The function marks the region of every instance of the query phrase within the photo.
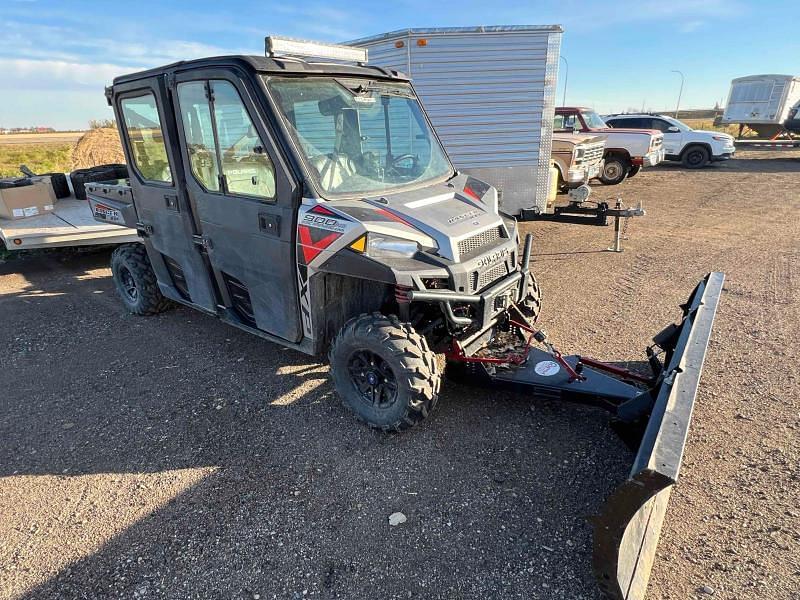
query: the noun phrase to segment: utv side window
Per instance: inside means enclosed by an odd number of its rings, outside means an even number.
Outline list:
[[[274,167],[238,93],[233,85],[225,81],[179,83],[178,92],[181,115],[191,170],[196,180],[208,191],[255,197],[263,199],[275,199],[276,189]],[[221,174],[226,189],[220,190]],[[206,92],[207,86],[212,93],[210,102]]]
[[[187,149],[192,174],[201,185],[208,191],[219,191],[219,169],[213,131],[212,119],[210,107],[206,94],[206,82],[192,82],[178,84],[178,94],[182,121],[186,139]]]
[[[228,192],[273,200],[276,192],[274,167],[237,91],[231,83],[226,81],[212,81],[213,95],[213,106],[222,165],[222,172],[226,180]]]
[[[159,115],[155,97],[151,92],[143,96],[121,99],[121,106],[133,161],[138,172],[145,180],[172,184],[172,177]]]

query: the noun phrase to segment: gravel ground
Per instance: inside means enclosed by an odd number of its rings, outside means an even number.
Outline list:
[[[360,426],[335,398],[324,366],[183,307],[149,319],[126,315],[113,292],[106,252],[49,254],[0,264],[0,344],[4,349],[0,378],[0,596],[11,598],[199,598],[598,598],[590,570],[591,530],[586,520],[627,473],[633,456],[609,429],[604,412],[447,383],[437,415],[411,432],[387,437]],[[650,336],[677,315],[677,306],[707,270],[724,270],[727,279],[701,385],[680,483],[673,494],[648,595],[653,599],[704,597],[789,599],[800,595],[800,384],[795,366],[800,350],[800,153],[754,152],[698,172],[667,166],[647,170],[616,188],[595,187],[600,194],[619,193],[630,204],[642,199],[649,214],[630,223],[624,254],[601,253],[611,240],[611,229],[536,223],[522,226],[536,235],[535,264],[546,297],[542,321],[559,347],[617,361],[639,361]],[[387,517],[400,510],[407,522],[391,528]]]

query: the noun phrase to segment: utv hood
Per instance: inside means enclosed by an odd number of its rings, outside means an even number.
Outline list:
[[[460,262],[469,245],[466,240],[483,234],[508,238],[510,234],[498,212],[497,192],[493,187],[466,175],[458,175],[449,181],[413,190],[382,196],[364,198],[366,202],[429,236],[435,240],[439,249],[438,254],[445,259]]]

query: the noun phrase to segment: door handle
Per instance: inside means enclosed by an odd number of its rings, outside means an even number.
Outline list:
[[[280,216],[267,213],[258,213],[258,223],[260,231],[278,237],[280,236]]]
[[[177,195],[172,195],[166,194],[168,195],[164,195],[165,205],[167,209],[177,212],[180,212]]]

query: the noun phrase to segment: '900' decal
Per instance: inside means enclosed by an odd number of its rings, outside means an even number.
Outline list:
[[[346,223],[330,216],[308,213],[306,213],[302,219],[302,223],[308,226],[315,227],[334,232],[343,233],[346,228]]]

